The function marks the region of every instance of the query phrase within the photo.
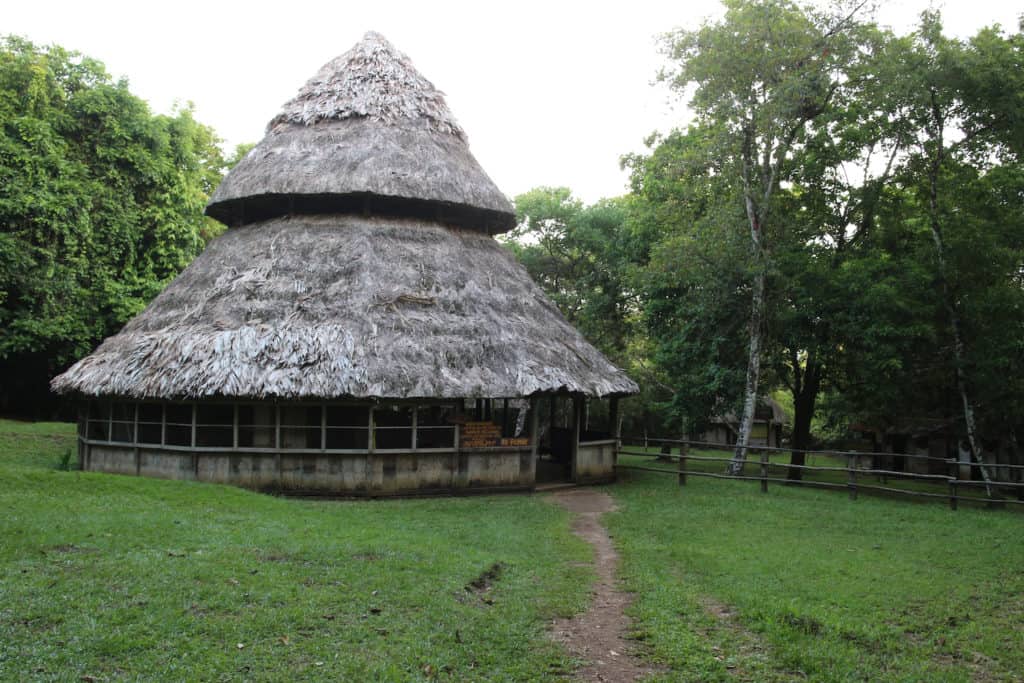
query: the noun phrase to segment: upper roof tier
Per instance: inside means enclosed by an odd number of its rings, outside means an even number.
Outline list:
[[[207,205],[206,214],[232,227],[284,214],[356,213],[413,217],[478,229],[493,234],[510,230],[515,224],[514,209],[471,155],[465,134],[446,105],[443,94],[416,70],[409,59],[378,33],[369,32],[352,49],[323,66],[269,123],[266,136],[227,174]]]

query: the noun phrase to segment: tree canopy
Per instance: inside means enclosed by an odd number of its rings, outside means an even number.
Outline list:
[[[589,263],[569,289],[612,273],[631,306],[632,323],[618,348],[625,350],[624,365],[645,371],[658,388],[642,399],[663,423],[698,433],[710,417],[740,410],[749,393],[752,362],[760,364],[762,394],[784,389],[794,412],[791,433],[796,465],[815,438],[843,436],[853,424],[882,432],[906,417],[932,417],[967,438],[975,415],[978,450],[1016,441],[1024,395],[1024,219],[1022,35],[988,27],[966,41],[946,36],[938,13],[924,13],[914,31],[902,36],[878,26],[854,4],[832,15],[785,0],[727,0],[725,16],[696,30],[667,33],[665,77],[690,101],[695,115],[689,126],[649,139],[649,152],[624,158],[632,177],[631,194],[616,201],[626,212],[606,239],[614,254],[593,246]],[[537,243],[550,253],[561,251],[568,236],[556,231]],[[532,192],[516,201],[526,214],[536,202]]]
[[[16,411],[23,405],[46,404],[47,381],[55,372],[88,351],[137,312],[194,258],[219,227],[201,214],[208,196],[220,179],[224,164],[214,131],[196,121],[189,106],[158,116],[121,81],[113,81],[100,62],[56,46],[41,47],[19,37],[0,39],[0,378],[0,409]]]

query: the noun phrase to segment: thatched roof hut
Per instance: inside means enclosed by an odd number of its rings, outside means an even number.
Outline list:
[[[351,50],[324,66],[270,122],[265,138],[226,176],[207,206],[207,213],[230,226],[136,318],[52,383],[55,391],[88,399],[101,418],[83,417],[86,444],[113,446],[116,426],[130,412],[136,451],[140,424],[156,425],[156,404],[162,405],[160,442],[150,446],[201,448],[203,427],[222,426],[219,448],[227,448],[227,424],[202,422],[205,406],[243,401],[273,408],[276,433],[267,450],[287,449],[280,433],[281,414],[289,405],[320,405],[322,437],[315,446],[311,430],[302,450],[327,452],[329,401],[370,404],[365,450],[374,452],[372,406],[385,401],[449,402],[453,412],[446,420],[457,434],[470,398],[479,418],[493,415],[489,399],[519,399],[544,396],[615,397],[636,393],[636,385],[581,337],[492,235],[513,227],[513,208],[471,156],[466,138],[438,90],[380,35],[370,33]],[[168,444],[167,425],[186,426],[179,407],[193,404],[191,440]],[[236,405],[230,449],[239,450],[239,419]],[[88,437],[93,421],[109,423],[98,439]]]

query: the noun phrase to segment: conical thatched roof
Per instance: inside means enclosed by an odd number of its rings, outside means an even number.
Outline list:
[[[577,392],[592,396],[635,394],[637,386],[582,338],[550,302],[508,250],[480,231],[450,228],[418,220],[334,215],[280,218],[232,230],[217,238],[145,311],[53,383],[55,391],[140,398],[188,398],[220,396],[307,398],[358,397],[513,397],[549,392]]]
[[[231,226],[291,213],[324,213],[355,210],[369,213],[426,218],[494,233],[503,232],[514,226],[514,209],[470,154],[465,135],[448,108],[441,93],[413,67],[409,59],[378,34],[371,32],[349,51],[325,65],[271,121],[265,138],[229,173],[214,194],[207,208],[207,214]]]
[[[91,396],[167,399],[215,397],[264,398],[417,398],[514,397],[560,392],[602,396],[636,393],[637,386],[583,339],[532,281],[523,267],[489,235],[513,221],[512,208],[471,157],[463,134],[433,86],[381,37],[371,33],[353,49],[325,67],[273,121],[267,136],[225,179],[208,207],[208,214],[237,225],[218,238],[137,317],[52,383],[54,391]]]

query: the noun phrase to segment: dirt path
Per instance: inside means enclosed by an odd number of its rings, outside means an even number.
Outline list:
[[[574,656],[584,660],[585,665],[576,672],[575,680],[591,682],[633,682],[656,670],[631,653],[632,647],[624,638],[630,623],[624,612],[632,598],[618,589],[615,574],[618,558],[610,537],[600,522],[600,514],[616,509],[612,498],[606,493],[589,488],[563,490],[551,495],[553,500],[574,514],[572,529],[575,534],[594,546],[597,580],[592,589],[593,596],[591,605],[587,611],[571,619],[556,620],[553,624],[551,634],[554,639],[563,644]]]

